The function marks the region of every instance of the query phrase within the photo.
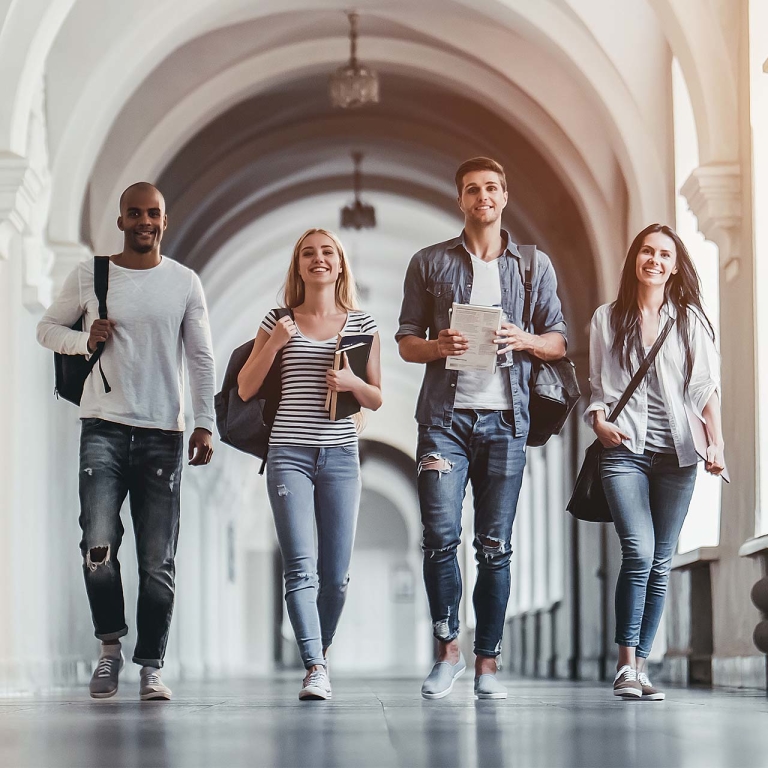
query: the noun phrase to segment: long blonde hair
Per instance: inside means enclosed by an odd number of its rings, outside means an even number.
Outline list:
[[[344,247],[336,234],[323,228],[310,228],[301,235],[294,247],[290,266],[284,284],[282,301],[284,305],[290,308],[294,308],[304,303],[305,297],[305,286],[299,271],[299,259],[302,244],[308,236],[318,233],[326,236],[333,242],[339,256],[341,269],[335,285],[335,299],[337,306],[347,311],[359,309],[356,285]],[[359,411],[351,416],[358,434],[364,430],[367,421],[363,412]]]
[[[294,308],[304,303],[305,299],[305,286],[299,271],[299,258],[302,245],[305,239],[310,235],[319,233],[329,238],[333,243],[339,256],[341,270],[335,285],[335,300],[337,305],[346,311],[358,309],[357,289],[344,248],[337,235],[330,231],[322,228],[310,228],[301,235],[294,247],[290,266],[284,284],[282,301],[284,305],[290,308]]]

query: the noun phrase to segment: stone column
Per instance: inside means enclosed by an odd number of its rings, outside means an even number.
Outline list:
[[[752,631],[759,617],[750,601],[750,588],[761,575],[757,564],[738,556],[741,544],[754,536],[758,481],[755,343],[755,288],[749,217],[743,219],[744,182],[739,164],[713,164],[697,167],[681,189],[698,221],[700,231],[719,246],[721,273],[720,291],[722,355],[722,406],[726,455],[732,480],[723,490],[718,560],[711,564],[713,619],[713,652],[712,673],[714,685],[761,686],[765,684],[764,662],[751,642]]]

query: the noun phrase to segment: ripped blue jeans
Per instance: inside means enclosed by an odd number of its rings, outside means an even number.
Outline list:
[[[271,445],[267,463],[267,488],[283,562],[287,610],[305,668],[325,664],[323,649],[331,645],[345,601],[361,491],[360,467],[357,443],[327,447]],[[315,546],[315,525],[317,529],[317,550]]]
[[[512,414],[500,411],[456,409],[450,427],[420,426],[418,441],[418,488],[423,528],[424,577],[435,638],[448,643],[459,635],[459,606],[462,593],[462,583],[457,554],[461,536],[461,513],[467,482],[472,484],[474,503],[474,545],[477,564],[477,578],[473,595],[476,623],[474,650],[478,656],[495,657],[499,655],[510,588],[511,534],[526,461],[525,437],[515,437]]]
[[[79,480],[81,548],[86,589],[90,604],[96,637],[104,641],[118,639],[127,633],[120,565],[118,554],[124,531],[120,516],[121,505],[128,495],[135,536],[139,576],[137,615],[137,642],[132,661],[143,666],[162,667],[170,627],[175,595],[175,558],[179,529],[180,507],[180,485],[183,462],[184,432],[134,427],[96,418],[82,419]]]

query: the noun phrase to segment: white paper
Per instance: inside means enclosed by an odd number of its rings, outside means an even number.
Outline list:
[[[475,370],[495,372],[499,346],[493,341],[500,327],[502,318],[502,308],[453,303],[452,308],[450,328],[460,331],[467,339],[469,347],[461,356],[450,356],[446,358],[446,370]]]

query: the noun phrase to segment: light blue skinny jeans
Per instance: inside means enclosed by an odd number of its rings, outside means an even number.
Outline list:
[[[605,493],[622,549],[622,563],[615,592],[616,632],[615,641],[617,645],[636,648],[636,657],[648,658],[663,611],[672,559],[694,489],[697,471],[697,465],[679,467],[677,455],[647,451],[642,454],[634,454],[624,444],[604,451],[601,458],[601,476]]]
[[[326,664],[322,650],[331,645],[345,601],[361,491],[360,465],[357,443],[340,446],[326,447],[304,446],[270,446],[267,466],[267,487],[283,561],[287,610],[305,668]],[[315,545],[315,524],[317,529],[317,549]]]

